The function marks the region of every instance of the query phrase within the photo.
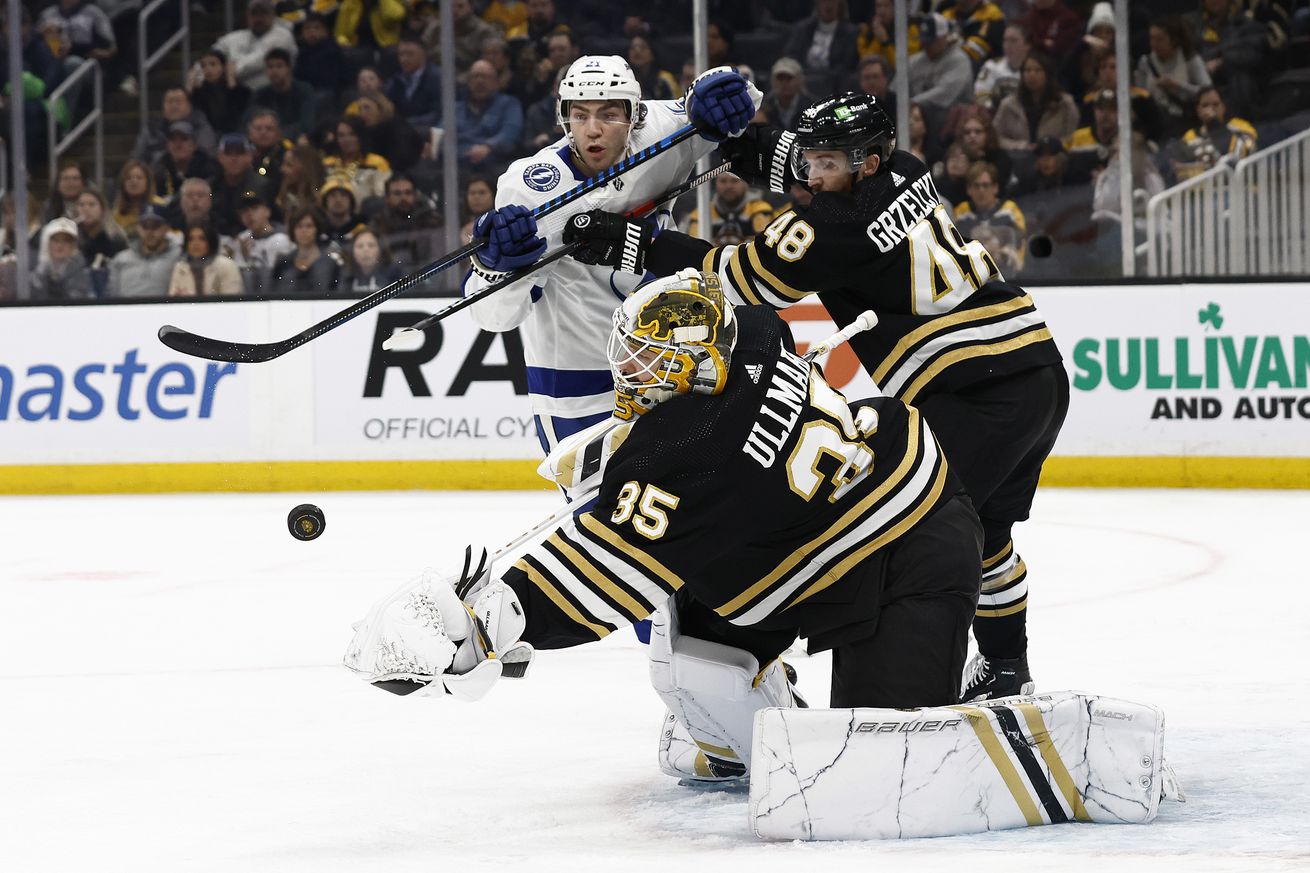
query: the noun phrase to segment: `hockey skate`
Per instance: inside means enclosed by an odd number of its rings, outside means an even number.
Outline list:
[[[661,729],[657,757],[660,770],[667,775],[678,778],[680,785],[691,787],[715,786],[728,788],[748,785],[748,769],[727,749],[720,750],[726,755],[715,754],[715,750],[704,748],[697,743],[673,711],[667,709]],[[808,704],[796,688],[797,672],[791,665],[781,662],[794,705],[799,708],[807,708]]]
[[[975,655],[966,668],[961,693],[961,703],[1032,694],[1035,688],[1027,663],[1026,654],[1014,659],[988,659],[980,653]]]
[[[658,752],[658,762],[661,772],[679,779],[679,784],[686,786],[707,786],[718,785],[726,787],[747,784],[747,771],[742,763],[707,753],[697,745],[686,728],[672,711],[666,711],[661,730]]]

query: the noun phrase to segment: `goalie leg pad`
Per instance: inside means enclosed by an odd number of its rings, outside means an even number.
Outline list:
[[[651,683],[669,709],[661,731],[659,757],[661,769],[668,774],[694,780],[717,780],[743,775],[750,764],[752,729],[756,712],[769,707],[786,708],[797,706],[781,660],[774,659],[762,671],[755,657],[742,649],[679,634],[673,605],[664,606],[653,615],[649,650]]]
[[[765,710],[756,717],[749,809],[752,831],[762,839],[815,840],[933,837],[1065,822],[1144,823],[1155,819],[1161,797],[1183,799],[1172,772],[1163,761],[1163,713],[1155,707],[1099,696],[1064,692],[966,705],[905,711],[895,709]]]

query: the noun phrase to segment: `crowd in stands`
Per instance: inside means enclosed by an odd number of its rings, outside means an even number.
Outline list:
[[[553,99],[565,68],[582,54],[621,54],[629,60],[647,99],[676,99],[698,72],[691,62],[691,0],[452,0],[457,99],[451,135],[442,113],[441,29],[436,0],[247,0],[243,27],[221,36],[161,99],[130,156],[106,156],[112,173],[101,191],[76,162],[61,165],[45,203],[29,201],[33,297],[48,300],[207,295],[352,295],[376,290],[445,252],[445,227],[437,207],[444,148],[457,150],[461,239],[494,200],[496,179],[510,162],[560,138]],[[924,0],[912,3],[908,38],[909,126],[898,142],[926,162],[963,235],[984,241],[1008,276],[1051,281],[1118,270],[1120,216],[1115,21],[1111,3],[1061,0]],[[1304,77],[1283,75],[1308,61],[1310,5],[1303,0],[1163,0],[1130,4],[1133,220],[1140,231],[1150,195],[1289,133],[1289,118],[1306,109]],[[897,74],[893,0],[710,0],[709,65],[734,64],[766,94],[755,122],[793,128],[801,110],[816,98],[851,88],[875,95],[895,120]],[[20,17],[25,112],[34,162],[43,155],[47,112],[65,126],[88,97],[71,91],[53,105],[45,98],[87,58],[102,63],[110,86],[131,93],[137,0],[47,0]],[[715,243],[739,242],[761,231],[781,209],[810,200],[803,185],[777,198],[724,174],[715,180],[708,231]],[[14,206],[6,197],[1,230],[0,299],[13,298]],[[677,213],[683,228],[697,233],[703,221],[684,201]]]

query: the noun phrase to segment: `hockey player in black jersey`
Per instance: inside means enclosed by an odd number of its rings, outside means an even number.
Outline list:
[[[691,269],[641,287],[618,309],[608,351],[622,403],[617,418],[595,428],[577,454],[603,466],[596,503],[564,517],[549,535],[496,577],[469,565],[457,582],[426,577],[383,600],[358,627],[345,663],[369,681],[402,693],[428,687],[466,697],[479,697],[502,670],[519,672],[533,648],[562,648],[595,641],[654,612],[652,679],[716,769],[708,776],[742,771],[749,761],[752,714],[762,707],[796,705],[778,657],[799,636],[808,637],[811,651],[833,649],[832,705],[910,707],[956,703],[981,569],[981,529],[975,511],[919,413],[893,397],[878,397],[849,406],[813,363],[797,354],[786,324],[769,307],[729,305],[715,276]],[[603,444],[608,457],[590,454]],[[661,609],[673,596],[677,609]]]
[[[1010,539],[1013,524],[1027,519],[1040,471],[1068,411],[1068,383],[1058,350],[1030,295],[1005,279],[982,244],[964,239],[953,223],[924,164],[908,152],[896,150],[894,125],[872,96],[850,93],[817,102],[802,113],[795,133],[757,127],[729,145],[734,171],[779,193],[798,180],[815,192],[811,205],[785,211],[747,244],[716,247],[680,233],[664,231],[651,242],[644,263],[658,275],[691,265],[719,273],[730,301],[783,308],[815,293],[840,327],[868,308],[878,313],[878,327],[850,341],[871,378],[887,393],[917,407],[929,421],[977,508],[985,530],[984,573],[974,630],[980,652],[963,678],[965,701],[1031,692],[1026,633],[1027,572]],[[625,237],[626,218],[595,211],[571,226],[564,239],[589,243],[574,257],[596,258],[615,248],[609,240]]]

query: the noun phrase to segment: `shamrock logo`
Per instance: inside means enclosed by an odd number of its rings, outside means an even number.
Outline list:
[[[1222,328],[1224,319],[1220,312],[1220,308],[1217,303],[1211,302],[1207,307],[1198,311],[1198,322],[1203,325],[1208,323],[1216,329]]]

